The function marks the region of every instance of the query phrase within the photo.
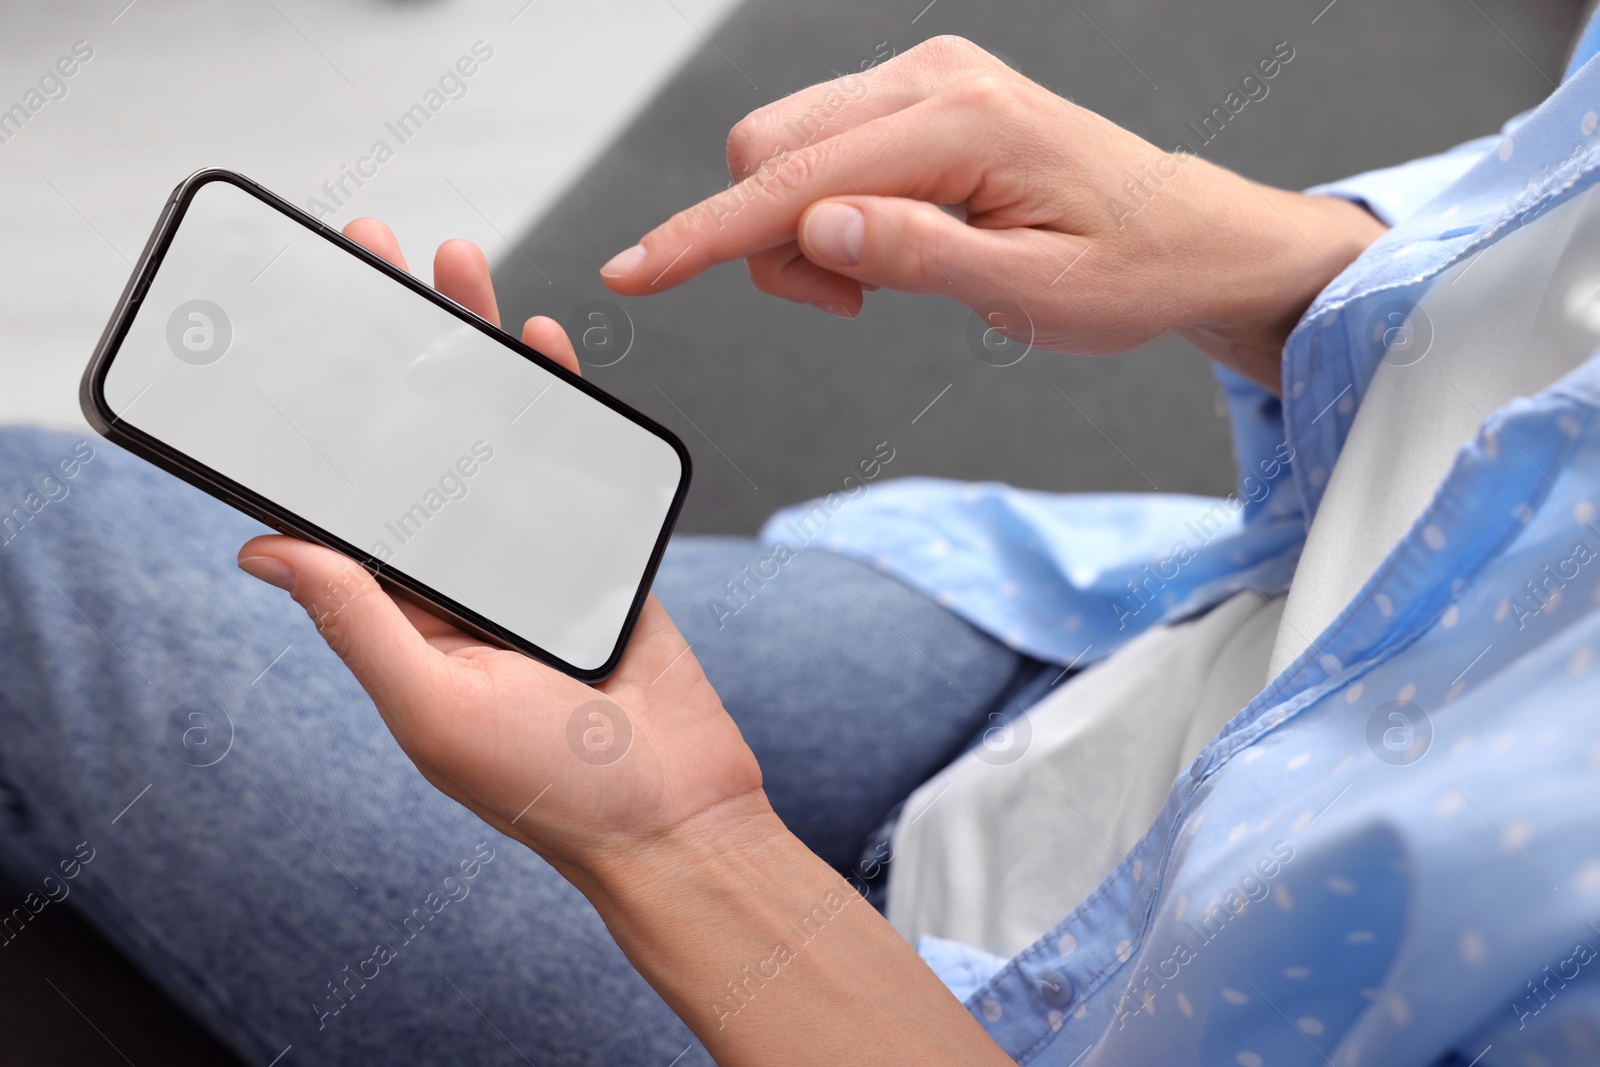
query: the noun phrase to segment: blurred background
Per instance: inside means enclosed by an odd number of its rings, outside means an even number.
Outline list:
[[[826,491],[878,440],[895,441],[895,473],[990,479],[1053,490],[1227,492],[1234,482],[1227,427],[1206,361],[1168,338],[1116,359],[1078,360],[1035,351],[1007,368],[981,361],[968,339],[970,311],[929,298],[877,293],[852,323],[757,294],[740,266],[723,267],[671,293],[639,301],[608,297],[597,267],[671,213],[727,185],[722,146],[729,126],[758,105],[942,33],[965,35],[1048,87],[1169,148],[1280,41],[1294,47],[1295,59],[1201,154],[1255,178],[1293,188],[1431,153],[1491,130],[1553,89],[1585,4],[1579,0],[879,0],[243,0],[228,5],[185,0],[0,3],[0,420],[80,427],[76,383],[171,187],[203,165],[235,168],[335,224],[368,214],[388,221],[422,277],[440,240],[467,236],[494,262],[506,321],[541,312],[590,330],[585,375],[677,431],[694,453],[696,476],[680,530],[748,534],[777,506]],[[67,908],[51,908],[0,953],[1,1064],[235,1063]],[[388,127],[419,102],[430,108],[426,124],[402,143]],[[78,56],[76,73],[25,103],[57,58]],[[347,176],[381,139],[393,153],[358,185]],[[479,58],[475,75],[434,89],[463,55]],[[22,892],[0,884],[0,912],[18,905]]]

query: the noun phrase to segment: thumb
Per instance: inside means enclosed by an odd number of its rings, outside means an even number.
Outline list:
[[[327,644],[343,661],[382,711],[405,707],[407,695],[426,685],[438,655],[372,576],[348,558],[329,549],[287,536],[265,535],[248,541],[239,551],[238,566],[248,574],[286,590],[307,611]]]
[[[1014,289],[1020,260],[1032,260],[1040,254],[1031,231],[985,229],[972,226],[926,201],[891,197],[855,196],[822,200],[811,205],[801,217],[798,233],[800,247],[808,261],[866,284],[916,293],[947,295],[973,306]],[[1002,284],[1002,276],[1013,279],[1011,285]]]

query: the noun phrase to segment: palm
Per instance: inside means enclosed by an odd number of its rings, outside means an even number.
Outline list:
[[[617,671],[598,686],[589,686],[521,654],[489,646],[415,606],[396,600],[412,625],[440,655],[435,685],[424,708],[379,707],[429,779],[507,832],[527,839],[545,854],[595,846],[595,834],[632,839],[671,827],[727,799],[760,787],[757,763],[664,608],[652,595],[647,602]]]
[[[619,667],[605,682],[592,687],[516,652],[490,646],[401,598],[362,595],[329,617],[323,634],[367,689],[397,740],[429,780],[492,824],[555,860],[663,832],[722,802],[760,788],[760,769],[682,637],[654,596],[647,600]],[[263,553],[290,564],[308,598],[335,580],[357,581],[364,593],[377,593],[376,584],[335,552],[282,537],[267,537],[246,545],[240,557]],[[440,292],[497,324],[498,312],[486,260],[474,246],[458,240],[440,247],[433,268]],[[524,326],[523,341],[577,373],[579,365],[570,340],[554,321],[535,317]],[[404,270],[406,265],[391,231],[373,220],[358,220],[346,228],[347,235]]]

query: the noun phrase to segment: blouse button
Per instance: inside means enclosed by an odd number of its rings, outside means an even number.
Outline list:
[[[1041,995],[1047,1004],[1056,1008],[1062,1008],[1070,1004],[1073,998],[1073,990],[1069,979],[1059,971],[1052,971],[1043,975],[1037,983]]]

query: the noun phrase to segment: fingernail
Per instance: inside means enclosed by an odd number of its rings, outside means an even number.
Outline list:
[[[844,303],[827,301],[815,302],[813,306],[832,315],[844,318],[854,318]]]
[[[814,208],[807,217],[805,232],[806,243],[810,251],[829,262],[845,265],[854,265],[860,263],[863,253],[865,221],[862,211],[846,204],[828,203]]]
[[[292,590],[296,580],[295,572],[286,564],[276,558],[251,556],[238,559],[237,564],[242,571],[266,583],[285,590]]]
[[[634,273],[647,257],[647,251],[641,243],[636,245],[616,255],[600,269],[601,276],[609,278],[622,278]]]

